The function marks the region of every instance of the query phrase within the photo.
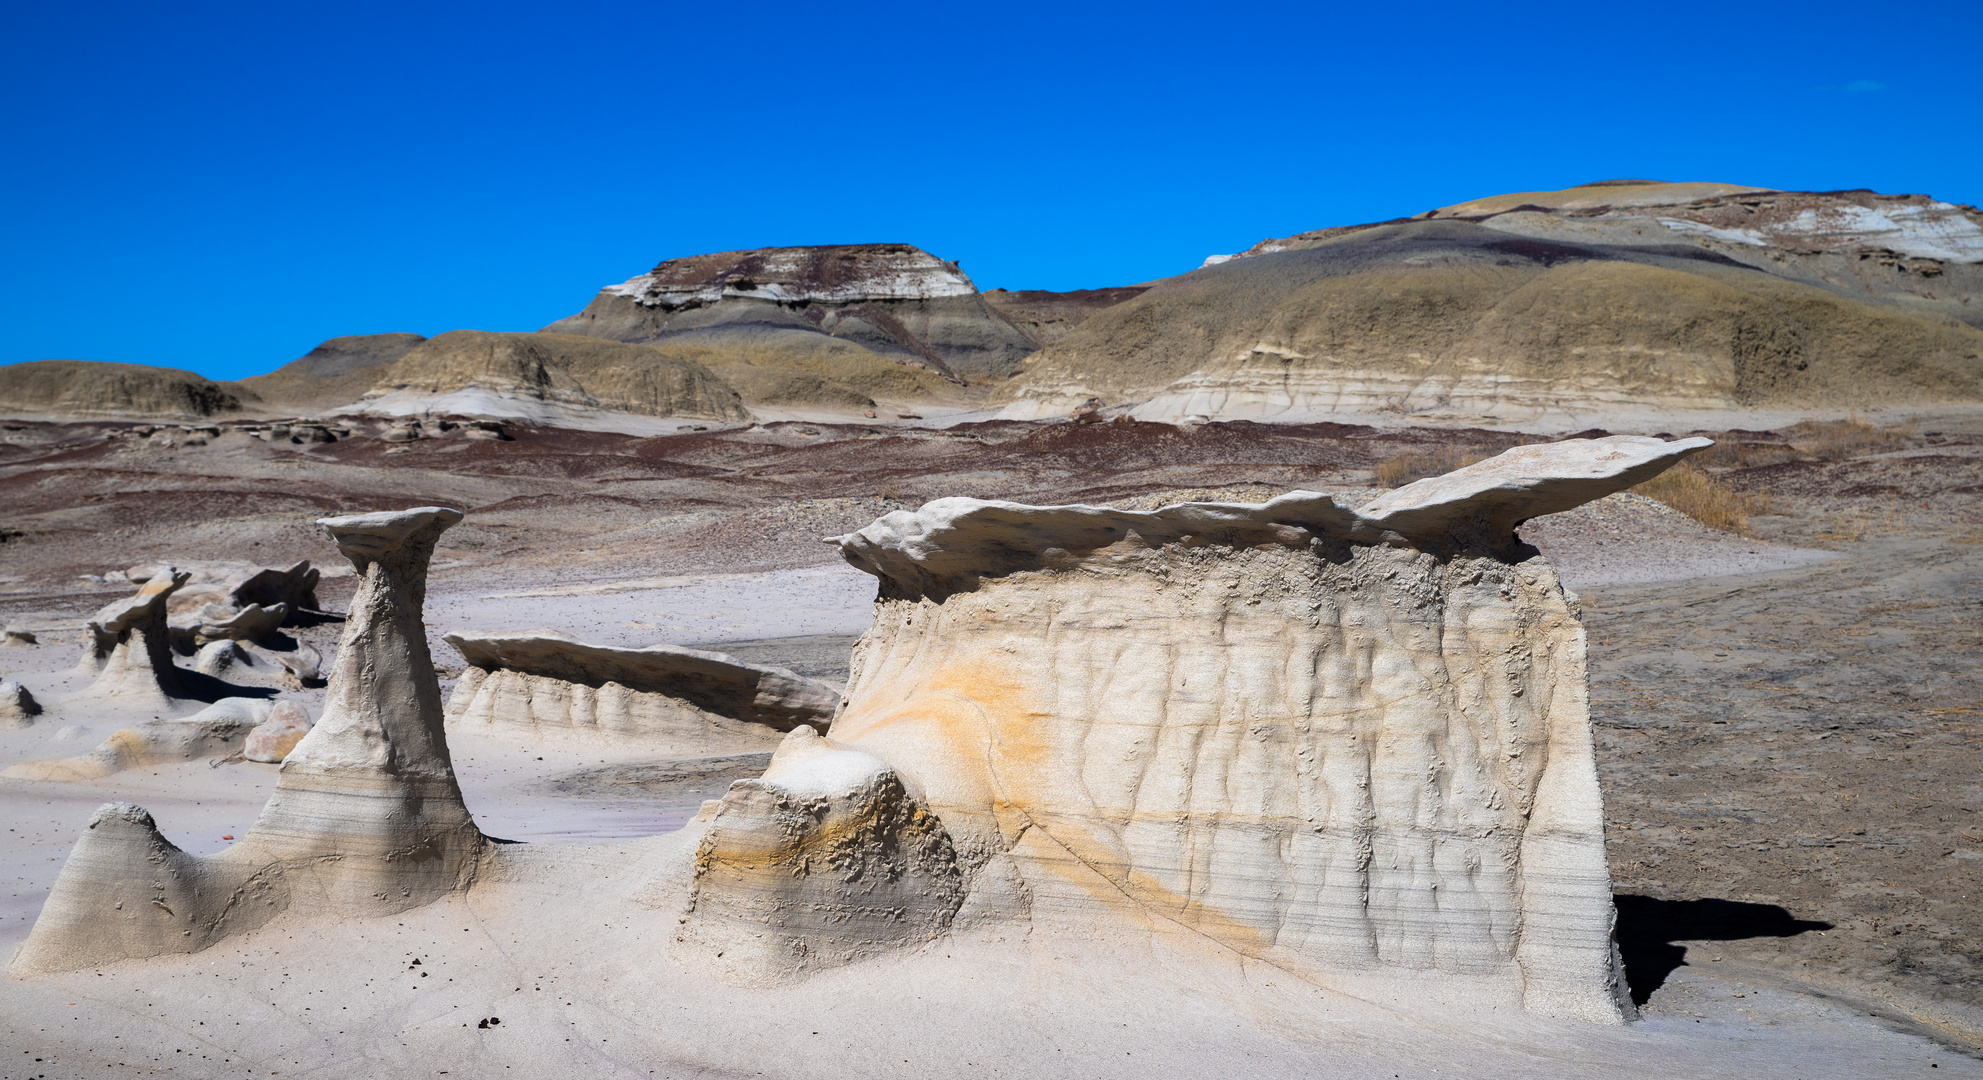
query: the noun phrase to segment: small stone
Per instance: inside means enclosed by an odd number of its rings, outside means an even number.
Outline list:
[[[276,703],[268,718],[249,732],[242,753],[246,760],[269,763],[281,763],[314,725],[303,705],[287,700]]]
[[[0,681],[0,729],[21,729],[31,725],[34,717],[42,711],[39,705],[28,690],[16,680]]]

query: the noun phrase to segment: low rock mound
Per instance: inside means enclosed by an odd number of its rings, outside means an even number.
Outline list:
[[[640,744],[658,754],[699,755],[734,753],[775,747],[784,734],[802,726],[824,728],[839,704],[839,694],[832,687],[781,668],[742,663],[724,654],[660,645],[637,649],[593,645],[549,629],[522,634],[455,632],[444,637],[468,663],[448,703],[447,718],[454,725],[516,734],[590,736]]]
[[[306,412],[326,410],[355,402],[373,388],[382,370],[428,339],[412,332],[345,336],[328,339],[302,357],[270,373],[242,380],[242,384],[270,403]]]
[[[51,416],[61,418],[121,418],[171,420],[195,420],[236,413],[261,403],[253,390],[241,384],[213,381],[190,371],[141,365],[73,360],[43,360],[0,366],[0,412],[17,416]]]
[[[751,416],[734,389],[700,363],[639,346],[563,334],[496,333],[458,329],[423,342],[380,371],[362,402],[365,408],[387,412],[457,411],[473,415],[531,415],[530,405],[548,405],[650,416],[745,422]],[[458,395],[469,395],[458,410],[443,407]],[[504,400],[522,402],[505,413]]]

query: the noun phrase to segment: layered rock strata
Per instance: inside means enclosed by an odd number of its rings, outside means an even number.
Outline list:
[[[83,967],[139,956],[197,951],[228,935],[254,928],[295,903],[329,915],[381,915],[420,905],[470,885],[483,863],[489,846],[463,805],[446,744],[439,690],[422,623],[426,569],[440,534],[462,517],[458,511],[432,507],[321,520],[359,575],[321,718],[284,761],[273,797],[244,839],[212,857],[190,856],[164,839],[147,813],[126,803],[101,807],[58,877],[38,921],[8,970],[18,976]]]
[[[835,539],[851,563],[880,579],[875,623],[856,648],[846,702],[827,735],[851,779],[891,774],[939,820],[970,893],[956,910],[943,888],[899,899],[900,924],[935,928],[951,915],[1079,928],[1164,923],[1319,980],[1370,979],[1513,1003],[1547,1014],[1616,1023],[1632,1014],[1612,940],[1613,914],[1587,702],[1583,630],[1555,572],[1511,531],[1521,518],[1562,510],[1641,481],[1709,443],[1620,437],[1536,446],[1399,490],[1358,511],[1317,493],[1294,492],[1262,504],[1186,504],[1149,512],[943,499]],[[718,907],[761,911],[795,952],[845,953],[846,941],[775,915],[790,893],[762,836],[806,837],[809,825],[787,824],[799,787],[770,775],[725,797],[700,859],[689,935]]]
[[[724,654],[660,645],[636,649],[593,645],[549,629],[521,634],[454,632],[444,638],[468,663],[448,702],[449,724],[515,734],[594,736],[646,745],[655,752],[683,755],[721,754],[774,748],[784,734],[802,725],[824,729],[840,700],[836,689],[781,668],[742,663]]]
[[[603,337],[626,342],[737,341],[798,330],[847,340],[895,361],[929,370],[953,382],[1006,376],[1036,347],[1035,342],[987,302],[957,265],[905,244],[861,244],[724,252],[666,260],[644,275],[604,289],[583,311],[545,327],[545,332]]]

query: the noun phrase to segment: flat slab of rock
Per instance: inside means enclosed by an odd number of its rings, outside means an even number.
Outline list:
[[[710,714],[763,725],[780,734],[802,724],[824,724],[838,707],[839,693],[828,685],[782,668],[746,663],[724,654],[659,644],[638,649],[590,644],[551,629],[515,634],[456,631],[444,637],[472,667],[488,672],[505,670],[597,689],[612,683],[631,691],[674,697]]]

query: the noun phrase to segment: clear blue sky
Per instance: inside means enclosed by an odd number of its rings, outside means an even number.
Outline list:
[[[1467,198],[1610,178],[1710,179],[1796,189],[1861,187],[1983,202],[1983,8],[1971,3],[1880,7],[1758,3],[1527,6],[1423,4],[972,5],[523,4],[14,4],[0,39],[4,167],[0,167],[0,363],[55,357],[161,364],[228,379],[273,370],[329,336],[399,330],[536,329],[667,256],[772,245],[904,240],[961,263],[981,287],[1074,289],[1166,277],[1270,235],[1409,214]]]

